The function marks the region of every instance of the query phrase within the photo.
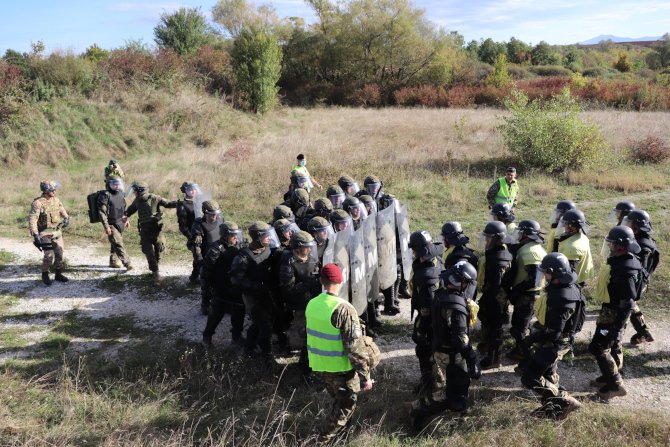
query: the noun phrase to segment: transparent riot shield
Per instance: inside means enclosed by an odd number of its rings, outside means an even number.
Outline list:
[[[359,316],[366,310],[368,301],[367,294],[366,262],[364,249],[365,243],[365,237],[364,228],[362,227],[352,233],[349,246],[350,285],[351,293],[351,303],[357,311]]]
[[[350,291],[350,279],[349,281],[350,273],[349,246],[353,231],[351,227],[336,233],[333,248],[333,262],[339,265],[342,270],[344,281],[341,288],[339,296],[349,302]]]
[[[378,258],[376,220],[373,216],[369,216],[358,230],[362,230],[364,237],[364,248],[366,271],[366,285],[368,301],[373,302],[377,300],[379,295]]]
[[[409,282],[412,265],[412,253],[408,246],[410,234],[410,231],[406,205],[402,205],[399,210],[397,210],[395,214],[397,230],[399,240],[399,244],[403,274],[403,278]]]
[[[380,289],[384,290],[394,285],[397,277],[396,254],[395,207],[387,207],[376,214],[378,261],[378,273]]]

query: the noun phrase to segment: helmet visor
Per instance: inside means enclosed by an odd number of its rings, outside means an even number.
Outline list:
[[[185,197],[188,198],[193,199],[197,196],[201,195],[202,193],[201,189],[200,189],[199,185],[193,183],[185,187],[184,192]]]
[[[333,227],[335,231],[336,232],[340,232],[345,230],[351,227],[352,226],[352,222],[351,217],[347,217],[347,219],[342,220],[333,222]]]
[[[354,221],[360,221],[365,220],[368,216],[367,209],[363,203],[359,203],[359,204],[348,208],[348,212]]]
[[[377,182],[373,183],[369,183],[366,187],[368,194],[374,198],[376,197],[379,192],[381,188],[381,184],[380,182]]]
[[[540,289],[544,288],[546,284],[545,273],[538,268],[536,271],[534,285],[536,289]]]
[[[341,209],[343,203],[345,199],[345,194],[343,193],[337,193],[339,194],[335,194],[328,196],[328,197],[332,204],[334,209]]]
[[[371,215],[376,214],[378,210],[376,201],[373,200],[368,202],[364,202],[364,204],[368,216]]]
[[[110,191],[119,192],[123,192],[125,189],[124,181],[119,178],[111,178],[109,179],[108,180],[108,188]]]
[[[332,225],[328,225],[324,227],[313,228],[312,233],[313,237],[320,243],[323,243],[333,238],[335,234]]]
[[[616,209],[617,208],[612,208],[612,209],[608,215],[607,219],[608,223],[613,224],[619,224],[620,219],[621,217],[620,215],[621,211]]]

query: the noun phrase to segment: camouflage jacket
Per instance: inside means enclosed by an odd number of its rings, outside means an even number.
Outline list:
[[[368,382],[370,379],[370,366],[368,362],[368,354],[364,340],[363,327],[355,309],[350,303],[342,303],[335,308],[331,317],[331,324],[335,327],[341,330],[344,348],[353,367],[356,372]]]
[[[60,200],[55,196],[50,198],[43,195],[33,200],[29,217],[29,227],[31,235],[39,234],[44,232],[53,233],[58,231],[58,226],[68,215]]]
[[[138,214],[138,221],[140,225],[142,224],[154,222],[159,223],[162,217],[159,207],[170,208],[176,208],[178,202],[174,201],[169,201],[157,195],[149,193],[145,193],[136,198],[126,210],[125,215],[129,217],[133,215],[136,211]]]

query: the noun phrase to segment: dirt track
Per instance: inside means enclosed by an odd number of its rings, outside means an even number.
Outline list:
[[[111,292],[101,284],[104,280],[115,275],[127,275],[123,271],[105,267],[107,258],[94,246],[78,247],[66,246],[66,258],[69,268],[67,274],[72,280],[66,284],[56,283],[48,288],[39,281],[39,263],[41,255],[28,240],[22,241],[0,238],[0,247],[16,255],[16,262],[0,272],[0,292],[20,297],[11,307],[2,324],[3,329],[11,328],[20,329],[21,336],[28,346],[38,343],[50,334],[50,328],[62,318],[62,314],[76,308],[82,316],[95,319],[128,315],[136,326],[148,329],[168,329],[173,336],[199,343],[206,320],[199,312],[199,297],[197,288],[187,288],[187,277],[190,272],[190,265],[166,265],[161,267],[165,280],[161,291],[150,291],[153,297],[147,301],[146,288],[135,290],[127,286],[120,292]],[[651,312],[645,312],[656,341],[638,348],[626,344],[625,384],[629,395],[612,401],[611,405],[640,409],[652,408],[670,414],[670,321],[660,319]],[[407,334],[379,338],[378,342],[384,355],[384,363],[407,377],[410,382],[416,380],[418,367],[414,354],[414,347]],[[585,398],[595,390],[588,387],[589,380],[599,375],[595,362],[583,359],[572,362],[569,357],[560,364],[561,385]],[[486,372],[478,385],[501,390],[517,391],[521,390],[519,378],[513,372],[513,364],[509,362],[500,369]],[[230,343],[226,317],[213,339],[215,346],[226,346]],[[588,343],[595,327],[595,315],[589,315],[584,329],[578,336],[578,342]],[[21,358],[30,354],[24,349],[0,349],[0,363],[10,358]],[[402,313],[390,320],[409,323],[409,301],[401,300]],[[135,277],[148,273],[143,259],[137,258],[134,263],[137,269],[129,274]],[[79,339],[73,346],[94,348],[98,344],[96,340]],[[179,288],[187,293],[170,293],[170,288]],[[629,325],[625,340],[630,338],[632,331]],[[10,315],[23,315],[13,320]],[[129,340],[119,339],[121,343]]]

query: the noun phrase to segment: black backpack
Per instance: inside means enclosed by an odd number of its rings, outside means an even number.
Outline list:
[[[105,190],[101,190],[89,194],[87,197],[88,208],[89,222],[92,223],[97,223],[101,222],[98,211],[99,211],[98,205],[99,195],[101,194],[105,194],[108,192]]]

